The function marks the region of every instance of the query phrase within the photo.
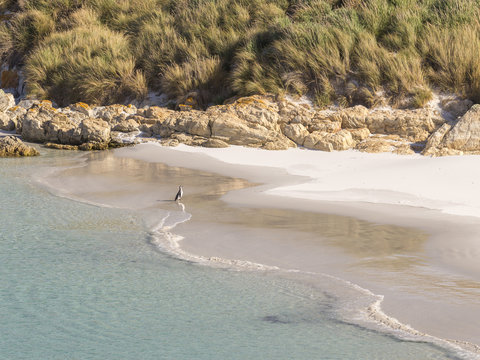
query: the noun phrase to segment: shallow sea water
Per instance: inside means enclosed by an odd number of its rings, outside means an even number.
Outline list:
[[[55,164],[73,155],[47,151],[41,159],[0,159],[0,359],[301,359],[453,359],[455,355],[430,343],[407,341],[339,321],[331,309],[337,305],[337,300],[319,291],[291,280],[283,279],[269,272],[247,272],[211,268],[176,259],[161,252],[149,242],[149,235],[135,212],[94,206],[54,196],[30,180],[38,165]]]

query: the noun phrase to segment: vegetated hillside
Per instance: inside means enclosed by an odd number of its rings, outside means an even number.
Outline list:
[[[51,99],[62,105],[78,101],[101,104],[140,99],[150,90],[160,91],[178,101],[193,91],[199,104],[220,103],[230,96],[269,93],[307,94],[320,106],[335,102],[344,105],[361,103],[372,107],[381,94],[395,104],[422,106],[432,97],[432,88],[449,91],[480,102],[480,0],[161,0],[0,0],[0,10],[7,12],[0,26],[0,56],[11,65],[24,65],[29,95]]]

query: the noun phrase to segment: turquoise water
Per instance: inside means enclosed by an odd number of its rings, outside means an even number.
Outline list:
[[[454,354],[428,343],[403,341],[383,334],[339,321],[331,310],[336,300],[306,286],[265,273],[235,271],[210,268],[175,259],[160,252],[148,242],[149,238],[136,214],[128,211],[96,207],[53,196],[29,179],[38,164],[54,164],[69,156],[65,153],[48,152],[40,159],[0,159],[0,359],[300,359],[452,359]]]

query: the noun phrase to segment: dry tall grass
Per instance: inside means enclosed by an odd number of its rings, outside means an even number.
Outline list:
[[[201,94],[201,103],[217,102],[228,96],[261,93],[283,93],[308,94],[323,106],[337,101],[340,105],[363,102],[368,105],[374,105],[376,92],[381,91],[397,103],[410,98],[412,106],[421,106],[431,98],[431,88],[438,88],[480,101],[480,25],[480,0],[394,0],[81,0],[0,0],[0,10],[10,9],[18,11],[12,19],[0,25],[0,57],[13,63],[27,65],[27,76],[31,91],[38,96],[48,96],[63,102],[77,100],[108,102],[123,98],[143,96],[147,83],[149,89],[163,92],[175,100],[193,91]],[[67,52],[73,49],[80,55],[76,60]],[[76,77],[75,70],[83,73],[84,84]],[[85,34],[86,29],[96,29],[89,35]],[[105,39],[107,33],[113,39]],[[121,54],[114,49],[122,49]]]
[[[128,99],[143,98],[146,94],[146,81],[142,74],[135,70],[134,57],[130,54],[128,41],[124,36],[102,27],[93,26],[76,28],[72,30],[55,34],[48,38],[31,54],[26,63],[26,72],[29,92],[41,98],[48,98],[54,100],[60,105],[66,105],[73,102],[82,101],[98,104],[112,103]]]

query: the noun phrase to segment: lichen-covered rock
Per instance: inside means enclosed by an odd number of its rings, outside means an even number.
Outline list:
[[[305,138],[305,137],[309,135],[309,133],[305,126],[300,123],[291,123],[293,124],[289,124],[285,125],[283,132],[286,137],[287,137],[297,144],[302,146],[304,144]]]
[[[315,149],[324,151],[345,150],[350,149],[355,146],[356,142],[354,141],[350,132],[346,130],[342,130],[335,133],[330,133],[318,131],[310,133],[306,138],[305,136],[304,147],[311,149]]]
[[[18,102],[17,106],[22,107],[27,110],[36,105],[40,104],[40,102],[39,100],[29,99],[23,99]]]
[[[36,156],[40,153],[33,147],[26,144],[21,140],[17,137],[13,136],[7,136],[0,139],[0,157],[7,157],[30,156]]]
[[[27,111],[26,109],[17,105],[13,107],[8,109],[5,113],[8,117],[10,121],[9,122],[9,127],[15,126],[10,130],[13,130],[17,129],[17,132],[20,132],[21,126],[21,122],[23,118]]]
[[[472,106],[468,112],[463,115],[453,127],[445,136],[442,142],[442,147],[463,151],[476,151],[480,150],[480,103]]]
[[[0,89],[0,112],[4,112],[8,109],[14,106],[15,106],[15,100],[13,95],[9,93],[5,93],[4,91]]]
[[[83,114],[88,117],[94,116],[93,115],[93,109],[87,104],[82,102],[78,102],[70,106],[70,110],[73,111],[75,111]]]

